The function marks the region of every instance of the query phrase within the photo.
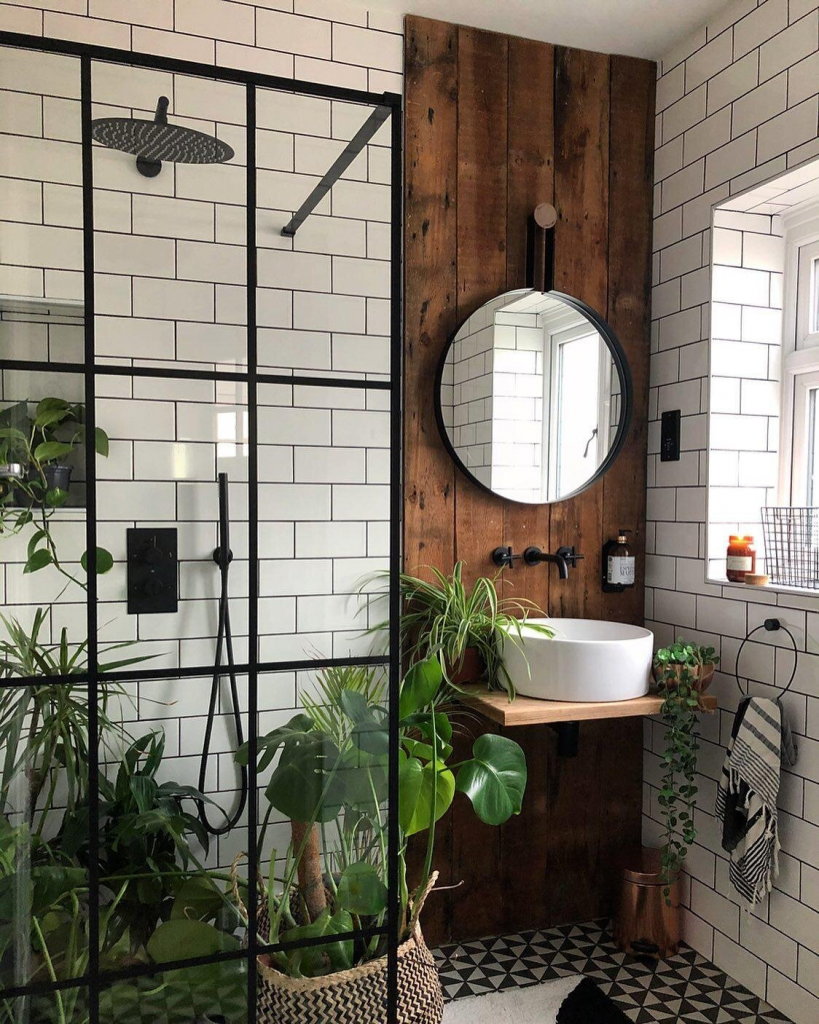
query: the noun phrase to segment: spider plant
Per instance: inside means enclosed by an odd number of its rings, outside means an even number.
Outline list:
[[[496,587],[497,578],[479,577],[470,588],[463,581],[463,562],[458,560],[449,576],[430,566],[431,581],[406,573],[399,575],[399,588],[403,603],[400,627],[402,647],[411,663],[433,657],[439,661],[446,681],[451,687],[468,649],[474,647],[484,667],[484,677],[490,689],[506,688],[511,701],[515,695],[515,687],[502,661],[502,644],[507,641],[521,646],[523,638],[523,627],[551,638],[555,632],[545,624],[528,621],[531,616],[545,617],[545,613],[534,603],[525,599],[499,598]],[[372,631],[387,629],[389,624],[384,622],[372,627]],[[385,572],[377,575],[385,580],[389,575]]]

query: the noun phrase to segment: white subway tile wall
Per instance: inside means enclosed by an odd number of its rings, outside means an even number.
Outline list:
[[[689,943],[800,1024],[819,1020],[819,964],[815,942],[819,929],[819,811],[816,796],[819,779],[819,659],[819,598],[763,591],[750,599],[738,587],[705,582],[720,577],[727,534],[736,527],[758,534],[759,505],[769,500],[775,483],[783,252],[778,208],[734,195],[819,155],[819,7],[815,0],[740,0],[661,61],[658,69],[657,182],[659,204],[654,223],[655,268],[651,370],[647,581],[646,617],[660,645],[680,634],[715,646],[723,659],[713,685],[721,710],[702,722],[697,842],[687,859],[684,934]],[[798,643],[797,675],[785,701],[801,752],[798,765],[782,774],[780,874],[771,897],[749,913],[731,887],[713,811],[716,784],[739,693],[733,677],[739,645],[746,632],[774,613],[790,626]],[[763,632],[744,648],[739,669],[755,693],[772,697],[787,681],[794,665],[787,641]],[[644,833],[648,843],[660,842],[657,792],[663,737],[661,722],[646,723]],[[682,410],[682,459],[678,462],[660,463],[655,422],[666,407]],[[728,200],[731,210],[719,210],[711,238],[711,208]],[[710,401],[710,459],[703,425]],[[710,529],[706,519],[704,489],[710,478]],[[712,305],[708,277],[712,249],[714,264]]]
[[[94,116],[151,117],[159,95],[170,97],[170,120],[223,138],[237,153],[228,165],[166,165],[156,178],[140,177],[128,155],[95,146],[96,350],[101,364],[226,371],[246,367],[244,91],[237,84],[94,62],[92,81]],[[206,665],[213,660],[219,590],[212,552],[217,540],[217,471],[229,472],[232,546],[231,613],[237,661],[248,657],[247,416],[244,385],[228,382],[98,376],[97,417],[112,439],[109,459],[98,459],[99,539],[115,558],[114,570],[100,579],[101,640],[138,642],[137,653],[152,654],[151,668]],[[267,661],[368,654],[373,641],[363,631],[387,617],[385,604],[361,580],[387,567],[389,550],[389,393],[361,388],[265,384],[259,389],[260,658]],[[262,371],[364,381],[389,380],[390,139],[387,123],[292,240],[280,230],[370,113],[368,106],[263,90],[258,91],[258,358]],[[0,293],[18,300],[1,302],[0,347],[3,357],[75,362],[82,359],[82,217],[78,62],[72,58],[3,48],[0,64]],[[378,91],[402,91],[402,19],[358,4],[311,0],[248,3],[229,0],[155,0],[132,6],[120,0],[1,1],[0,27]],[[210,679],[142,683],[134,687],[133,732],[162,725],[168,738],[166,773],[196,786]],[[134,525],[178,527],[180,606],[176,615],[127,616],[125,601],[125,529]],[[24,576],[25,538],[3,541],[0,593],[7,613],[27,620],[36,604],[52,604],[51,637],[66,625],[73,640],[84,640],[85,616],[78,587],[62,588],[50,569]],[[82,401],[81,377],[6,370],[2,378],[2,404],[57,394]],[[261,728],[265,731],[289,719],[311,674],[271,673],[260,681]],[[229,706],[219,705],[208,784],[229,807],[237,787]],[[80,552],[84,546],[84,513],[79,509],[60,512],[54,530],[65,550]],[[208,863],[225,865],[248,844],[240,827],[213,844]],[[22,298],[62,301],[61,305],[26,307]],[[239,679],[241,702],[246,707],[246,681]],[[276,833],[268,844],[287,847]]]

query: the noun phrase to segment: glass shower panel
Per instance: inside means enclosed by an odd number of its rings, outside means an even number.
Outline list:
[[[258,267],[258,363],[265,372],[292,372],[323,376],[378,379],[390,374],[390,145],[389,124],[382,124],[291,238],[281,232],[373,113],[371,106],[261,89],[257,95],[258,210],[257,215]]]
[[[246,935],[247,874],[243,855],[248,847],[246,773],[236,759],[248,734],[246,676],[236,675],[234,705],[229,676],[218,679],[211,713],[212,675],[187,678],[142,679],[126,684],[131,698],[119,748],[110,752],[101,767],[99,832],[101,969],[114,972],[135,962],[155,964],[201,957],[217,952],[237,951]]]
[[[10,47],[0,47],[0,358],[9,359],[74,362],[82,359],[82,333],[65,329],[82,319],[83,280],[81,119],[80,114],[80,61],[71,56],[36,52]]]
[[[386,953],[388,780],[387,673],[383,666],[347,665],[321,668],[310,672],[261,674],[259,684],[258,858],[267,897],[259,907],[259,940],[274,946],[260,975],[257,1006],[272,1015],[284,1004],[278,983],[281,973],[310,979],[348,968]],[[324,990],[325,1003],[308,1003],[310,985],[306,984],[290,997],[300,999],[301,1016],[332,1021],[332,990]],[[345,937],[305,949],[288,946],[300,938],[331,933]]]
[[[135,156],[95,141],[93,150],[95,234],[96,348],[98,361],[112,364],[230,370],[247,368],[246,309],[246,189],[245,122],[246,90],[239,84],[95,61],[92,70],[93,119],[116,119],[114,143],[136,123],[155,120],[162,96],[169,101],[166,115],[169,126],[200,134],[171,138],[167,158],[152,166],[138,165]],[[223,144],[233,153],[225,162],[211,162],[225,155]]]
[[[44,681],[36,685],[5,685],[0,692],[0,804],[0,990],[82,976],[88,967],[88,690],[84,683],[51,683]],[[71,1020],[58,1014],[60,999],[53,995],[41,1003],[43,1016],[20,1017],[21,1022]],[[11,1006],[0,1000],[4,1021],[15,1021]],[[78,989],[62,993],[66,1005],[82,993]],[[15,660],[3,643],[2,660]],[[16,1003],[21,1012],[26,1004]]]
[[[303,385],[265,384],[259,386],[259,658],[262,663],[319,658],[344,658],[386,651],[387,629],[369,632],[387,620],[386,575],[389,564],[389,515],[390,429],[389,392],[381,389]]]
[[[222,1022],[226,1024],[244,1024],[248,1021],[247,1006],[247,962],[237,959],[167,971],[116,983],[104,989],[100,995],[100,1024],[120,1024],[123,1020],[133,1024],[189,1024],[193,1022]]]
[[[220,492],[217,474],[226,473],[231,551],[228,587],[234,656],[236,664],[247,661],[248,598],[247,489],[248,421],[244,384],[235,381],[113,376],[97,375],[97,421],[108,431],[115,456],[99,466],[98,503],[99,535],[105,538],[115,557],[112,571],[100,579],[99,619],[106,638],[136,642],[129,655],[150,658],[150,668],[212,666],[220,627],[221,576],[213,556],[219,540]],[[128,530],[173,530],[178,559],[178,610],[128,614],[127,557]],[[136,535],[132,542],[138,547],[151,539],[151,534]]]
[[[85,382],[83,375],[54,369],[33,371],[10,366],[0,370],[0,562],[3,568],[3,619],[0,623],[0,643],[13,645],[15,669],[9,675],[62,675],[69,655],[61,657],[58,647],[64,629],[66,649],[73,658],[70,671],[84,671],[87,632],[85,551],[87,547],[86,510]],[[50,653],[35,659],[24,656],[25,636]],[[104,452],[108,446],[101,436],[97,447]],[[104,569],[104,557],[97,562]]]

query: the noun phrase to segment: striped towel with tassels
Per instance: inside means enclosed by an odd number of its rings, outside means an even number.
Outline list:
[[[722,823],[722,846],[730,855],[730,878],[734,887],[747,902],[754,905],[766,896],[778,874],[777,798],[780,784],[780,767],[783,762],[790,766],[796,762],[796,752],[781,701],[753,697],[743,699],[737,711],[717,793],[716,816]]]

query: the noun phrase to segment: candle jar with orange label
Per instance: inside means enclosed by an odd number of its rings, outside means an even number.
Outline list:
[[[754,538],[750,536],[730,535],[727,553],[726,575],[729,582],[744,583],[746,574],[755,572],[756,566],[756,551],[754,547]]]

